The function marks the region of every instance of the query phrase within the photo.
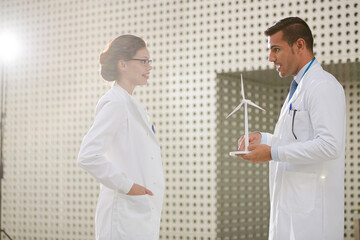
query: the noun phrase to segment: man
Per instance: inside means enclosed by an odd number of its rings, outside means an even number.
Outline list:
[[[270,49],[269,61],[274,63],[281,77],[294,76],[289,95],[285,101],[273,134],[265,133],[252,133],[249,137],[250,144],[249,149],[251,153],[239,156],[246,160],[257,163],[269,162],[270,199],[271,205],[269,233],[269,240],[336,240],[343,239],[344,219],[344,172],[346,120],[345,97],[343,88],[335,78],[323,69],[313,55],[313,38],[310,28],[302,19],[295,17],[289,17],[279,21],[265,31]],[[244,150],[244,137],[240,137],[239,142],[239,149]]]

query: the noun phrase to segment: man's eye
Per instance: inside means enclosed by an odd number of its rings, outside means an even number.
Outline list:
[[[147,60],[142,60],[142,63],[145,64],[147,63]]]

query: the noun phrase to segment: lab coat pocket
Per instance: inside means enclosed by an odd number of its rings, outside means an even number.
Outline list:
[[[292,129],[291,130],[295,139],[302,142],[308,140],[312,137],[311,135],[312,131],[312,127],[308,111],[302,110],[295,110],[293,111],[292,112],[292,121],[291,125]]]
[[[299,213],[306,214],[311,212],[315,207],[316,191],[317,179],[316,174],[309,173],[289,172],[284,172],[283,174],[281,187],[280,200],[280,206],[286,211],[290,213]]]
[[[125,236],[143,236],[152,235],[153,231],[152,223],[151,218],[151,210],[150,203],[148,195],[140,195],[132,196],[120,193],[119,192],[117,197],[114,212],[114,224],[112,229],[119,233],[123,234]]]

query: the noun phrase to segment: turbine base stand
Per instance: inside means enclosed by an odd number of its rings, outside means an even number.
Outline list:
[[[232,156],[237,157],[237,155],[242,155],[250,153],[250,151],[232,151],[234,152],[229,152],[229,155]]]

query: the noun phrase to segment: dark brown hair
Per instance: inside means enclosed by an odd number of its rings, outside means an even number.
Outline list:
[[[305,21],[298,17],[289,17],[280,20],[270,27],[264,32],[266,36],[270,36],[280,31],[283,31],[283,35],[282,40],[287,41],[290,47],[300,38],[304,39],[307,48],[312,54],[313,50],[313,37],[311,31],[309,27]]]
[[[118,71],[117,65],[119,60],[129,60],[142,48],[146,47],[144,40],[136,36],[132,35],[121,35],[110,42],[107,47],[100,55],[101,75],[105,80],[109,81],[113,81],[117,80],[119,76]]]

